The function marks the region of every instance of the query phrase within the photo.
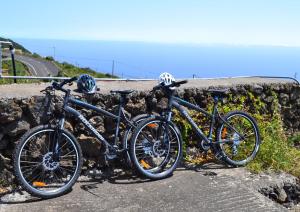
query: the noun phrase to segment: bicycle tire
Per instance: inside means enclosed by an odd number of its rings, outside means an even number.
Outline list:
[[[58,191],[48,192],[40,191],[36,188],[28,183],[25,179],[21,170],[20,163],[20,159],[22,151],[27,142],[31,137],[36,135],[42,132],[46,132],[47,131],[52,132],[56,130],[56,128],[52,126],[45,125],[41,125],[31,129],[21,137],[19,141],[16,146],[13,156],[13,162],[14,172],[17,180],[24,190],[34,196],[44,199],[53,198],[62,195],[66,193],[70,190],[77,180],[81,172],[82,162],[83,164],[82,157],[82,151],[80,146],[75,137],[71,133],[64,129],[62,129],[62,135],[66,137],[70,141],[71,141],[76,153],[77,158],[76,165],[76,169],[72,177],[68,183],[61,189],[56,190]]]
[[[228,143],[218,143],[217,145],[222,154],[223,159],[228,165],[237,166],[244,166],[248,163],[254,159],[258,152],[261,141],[260,136],[259,129],[255,119],[251,116],[245,112],[241,111],[232,111],[225,115],[223,119],[233,125],[233,123],[230,123],[231,119],[238,117],[244,119],[243,125],[248,125],[252,129],[254,137],[252,137],[254,142],[253,147],[249,146],[249,155],[244,158],[242,153],[240,157],[233,153],[241,152],[246,154],[245,151],[247,151],[246,146],[248,149],[247,145],[250,145],[250,140],[246,145],[245,139],[240,139],[240,136],[229,127],[223,127],[227,124],[222,123],[219,127],[217,131],[217,141],[220,141],[225,138],[232,137],[233,139],[233,143],[229,149],[225,149],[231,145]],[[245,148],[236,149],[241,147],[242,143]],[[240,126],[237,125],[232,127],[236,128]],[[228,133],[228,129],[232,131]],[[230,151],[232,151],[231,153],[230,155]]]
[[[132,163],[135,170],[141,175],[148,178],[153,180],[157,180],[165,178],[170,176],[176,168],[181,160],[182,156],[182,140],[181,135],[176,125],[168,121],[164,118],[159,116],[155,116],[148,119],[139,124],[137,128],[136,128],[132,137],[130,148],[130,154]],[[147,168],[141,166],[140,162],[136,154],[136,146],[138,137],[143,129],[150,124],[154,123],[160,123],[166,125],[171,129],[175,136],[176,141],[175,141],[178,146],[175,154],[175,158],[172,158],[173,162],[170,167],[160,172],[161,167],[165,168],[168,164],[171,159],[169,158],[169,154],[171,151],[169,146],[167,154],[158,167],[155,167],[147,170]],[[151,144],[152,151],[148,148],[149,151],[155,152],[154,151],[155,144]],[[156,144],[159,141],[155,141]],[[144,150],[144,151],[146,155],[146,150]]]

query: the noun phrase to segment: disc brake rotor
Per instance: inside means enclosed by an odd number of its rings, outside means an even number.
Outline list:
[[[162,142],[158,140],[157,142],[156,140],[153,146],[153,151],[154,155],[160,157],[164,155],[166,151],[166,150],[161,143]]]
[[[43,166],[45,169],[46,170],[52,171],[53,170],[57,169],[59,165],[59,162],[57,162],[53,161],[53,157],[52,159],[53,153],[51,152],[49,152],[43,156]]]

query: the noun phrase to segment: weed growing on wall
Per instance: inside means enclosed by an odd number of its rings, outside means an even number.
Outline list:
[[[295,143],[299,141],[300,136],[288,139],[285,135],[279,109],[278,98],[275,92],[270,90],[269,92],[267,101],[263,101],[261,97],[253,94],[252,92],[248,92],[244,95],[234,95],[230,94],[218,105],[221,113],[225,114],[233,110],[242,110],[251,114],[257,121],[260,131],[262,141],[259,152],[255,159],[247,165],[248,169],[256,173],[268,170],[277,171],[284,171],[300,177],[300,151],[294,147]],[[198,149],[197,154],[187,154],[186,150],[189,148],[198,147],[199,138],[195,135],[191,127],[187,121],[183,119],[177,111],[174,111],[175,116],[174,121],[180,128],[184,142],[184,149],[185,151],[184,158],[186,162],[200,164],[211,160],[213,156],[210,152],[206,155]],[[190,111],[190,114],[199,126],[202,128],[206,135],[208,134],[210,121],[204,116],[194,111]],[[205,108],[207,111],[212,111],[213,104],[211,98]]]

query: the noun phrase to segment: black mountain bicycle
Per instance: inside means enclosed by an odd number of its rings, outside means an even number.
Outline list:
[[[117,90],[111,92],[120,96],[119,106],[117,115],[111,113],[105,110],[74,98],[70,94],[70,90],[62,87],[65,85],[70,84],[78,78],[75,77],[59,83],[53,82],[51,86],[47,87],[44,91],[48,96],[56,90],[64,92],[63,109],[56,124],[41,125],[33,128],[24,134],[16,146],[14,154],[14,169],[15,175],[19,182],[26,191],[35,196],[43,198],[50,198],[64,194],[72,187],[78,178],[81,172],[82,162],[82,152],[79,144],[74,136],[64,128],[66,114],[73,115],[88,128],[101,144],[104,144],[105,150],[104,154],[108,160],[112,160],[120,156],[126,156],[129,144],[128,141],[132,134],[132,131],[138,122],[152,116],[147,114],[140,115],[130,120],[126,116],[124,112],[124,108],[126,96],[134,91],[132,90]],[[81,113],[70,106],[70,104],[79,106],[83,108],[89,109],[114,119],[116,123],[115,139],[113,144],[110,144],[89,122]],[[122,145],[118,142],[118,138],[121,122],[127,126]]]
[[[132,137],[130,152],[132,162],[137,171],[141,174],[152,179],[162,179],[172,174],[176,167],[179,161],[179,157],[182,153],[181,143],[182,141],[180,133],[176,126],[172,121],[172,108],[176,108],[185,119],[189,122],[199,138],[200,144],[203,150],[207,151],[211,148],[218,159],[224,160],[227,164],[235,166],[240,166],[244,165],[253,159],[258,152],[261,141],[258,127],[255,119],[248,114],[242,111],[234,111],[230,112],[224,116],[221,116],[218,110],[218,101],[225,97],[226,90],[209,90],[214,102],[212,113],[208,112],[196,105],[190,103],[184,100],[174,96],[174,88],[186,83],[187,81],[174,82],[167,86],[160,84],[154,87],[153,91],[161,89],[168,98],[168,106],[163,116],[156,116],[148,119],[140,123]],[[201,130],[182,106],[202,113],[210,119],[210,127],[208,136]],[[215,138],[212,137],[215,132]]]

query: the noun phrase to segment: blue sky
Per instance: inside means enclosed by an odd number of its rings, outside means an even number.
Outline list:
[[[109,0],[53,0],[49,1],[33,0],[20,1],[14,0],[0,0],[1,4],[0,36],[15,38],[39,38],[85,40],[106,40],[187,43],[214,44],[259,45],[300,46],[300,0],[194,0]]]

